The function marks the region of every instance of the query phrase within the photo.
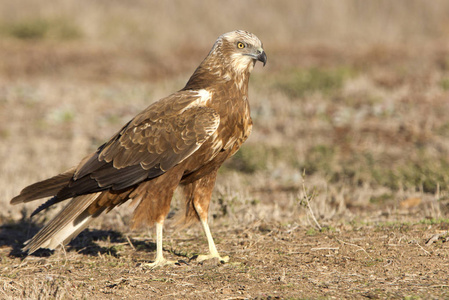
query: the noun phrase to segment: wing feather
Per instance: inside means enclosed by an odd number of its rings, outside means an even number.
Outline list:
[[[156,102],[128,123],[121,131],[89,157],[86,157],[76,170],[74,178],[69,185],[58,193],[57,198],[64,199],[92,192],[96,192],[107,189],[120,190],[134,185],[147,179],[153,178],[161,175],[190,156],[217,130],[221,119],[214,109],[204,106],[190,104],[198,102],[198,93],[191,91],[182,91]]]
[[[60,189],[69,183],[73,175],[75,168],[71,168],[65,172],[50,178],[33,184],[23,189],[19,195],[15,197],[11,200],[11,204],[16,204],[24,202],[29,202],[38,199],[55,195]]]

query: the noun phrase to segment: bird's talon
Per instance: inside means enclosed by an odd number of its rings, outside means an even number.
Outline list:
[[[154,262],[150,263],[143,263],[141,266],[144,268],[154,269],[160,267],[168,265],[173,265],[178,263],[178,261],[167,260],[164,258],[160,259],[156,259]]]
[[[198,255],[196,259],[197,262],[203,262],[203,261],[215,258],[218,258],[219,261],[223,263],[227,263],[229,260],[229,256],[226,256],[222,257],[217,254],[217,255],[210,254],[208,255]]]

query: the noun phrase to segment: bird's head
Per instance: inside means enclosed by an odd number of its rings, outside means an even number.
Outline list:
[[[235,31],[229,32],[222,35],[218,38],[212,49],[210,54],[219,56],[235,70],[240,73],[245,70],[251,71],[257,61],[261,61],[265,67],[267,60],[267,56],[263,48],[262,42],[253,34],[249,32],[241,30],[237,30]]]
[[[211,83],[210,78],[211,75],[220,82],[234,80],[237,85],[241,88],[244,83],[248,84],[249,75],[257,61],[261,61],[265,65],[267,61],[267,56],[263,49],[262,43],[254,34],[241,30],[231,31],[220,36],[216,41],[208,55],[196,70],[187,83],[184,89],[199,89],[204,88]]]

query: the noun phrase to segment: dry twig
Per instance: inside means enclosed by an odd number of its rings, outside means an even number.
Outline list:
[[[130,239],[128,235],[126,235],[127,240],[129,245],[130,245],[133,250],[137,250],[136,249]]]
[[[427,255],[431,256],[431,253],[426,250],[415,240],[411,241],[413,242],[421,248]]]
[[[309,214],[314,222],[317,228],[320,230],[322,229],[321,225],[319,224],[313,210],[312,209],[310,205],[310,202],[313,198],[314,200],[315,195],[313,193],[310,197],[308,194],[305,186],[304,175],[306,174],[303,174],[302,184],[302,188],[304,196],[301,198],[299,200],[300,205],[308,209]]]
[[[350,243],[337,239],[335,239],[339,242],[343,244],[344,244],[356,247],[360,249],[361,250],[366,253],[369,258],[372,259],[372,258],[367,252],[364,248],[358,245]]]

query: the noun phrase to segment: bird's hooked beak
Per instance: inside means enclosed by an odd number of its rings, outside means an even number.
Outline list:
[[[261,61],[263,64],[264,67],[267,61],[267,56],[265,52],[266,51],[261,50],[263,51],[258,55],[257,56],[257,60]]]
[[[254,59],[254,63],[255,65],[256,61],[261,61],[263,64],[264,67],[267,61],[267,56],[265,52],[262,48],[260,48],[254,51],[256,53],[247,53],[242,55],[244,55],[252,57]]]

